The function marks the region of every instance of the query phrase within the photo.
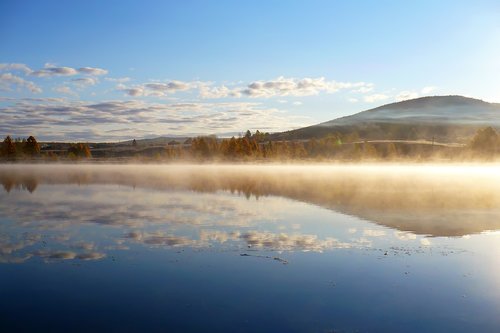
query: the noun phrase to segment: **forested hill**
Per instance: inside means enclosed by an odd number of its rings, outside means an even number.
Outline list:
[[[434,139],[441,142],[466,142],[476,133],[478,129],[490,126],[494,128],[500,128],[500,104],[485,102],[481,100],[459,96],[434,96],[414,99],[385,105],[348,116],[336,119],[319,124],[290,131],[272,134],[272,140],[283,140],[321,138],[332,134],[350,135],[369,140],[430,140]]]

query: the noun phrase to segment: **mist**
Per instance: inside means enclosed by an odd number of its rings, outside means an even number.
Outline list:
[[[213,193],[224,191],[258,199],[267,196],[277,196],[312,204],[403,231],[410,231],[418,234],[436,236],[460,236],[500,228],[500,176],[497,164],[466,164],[455,165],[433,164],[407,164],[403,165],[387,164],[287,165],[0,165],[0,181],[7,192],[19,189],[36,191],[37,187],[57,184],[102,185],[119,185],[146,188],[162,191],[188,191]]]

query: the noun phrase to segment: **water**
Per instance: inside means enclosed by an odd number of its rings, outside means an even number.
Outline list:
[[[0,195],[0,331],[66,331],[271,332],[499,332],[500,327],[500,174],[496,165],[476,166],[341,166],[121,166],[63,165],[41,166],[3,165],[0,169],[0,180],[4,188]]]

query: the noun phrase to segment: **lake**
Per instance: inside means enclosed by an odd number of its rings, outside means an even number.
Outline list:
[[[0,266],[0,331],[103,332],[161,331],[168,332],[500,332],[500,166],[492,164],[478,165],[241,165],[19,165],[0,165]]]

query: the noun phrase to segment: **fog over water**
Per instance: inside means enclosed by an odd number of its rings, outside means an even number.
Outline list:
[[[123,165],[0,165],[0,181],[6,191],[21,187],[34,191],[38,185],[74,184],[85,185],[119,185],[160,190],[187,190],[197,192],[215,193],[221,191],[241,193],[248,197],[276,196],[313,204],[404,231],[433,236],[458,236],[490,230],[500,229],[500,165],[492,164],[449,165],[444,164],[386,165],[345,165],[335,165]]]
[[[29,165],[0,165],[0,296],[13,302],[0,302],[0,330],[74,330],[76,320],[81,331],[103,330],[196,331],[205,330],[230,331],[237,325],[243,331],[310,331],[371,332],[403,331],[413,332],[468,331],[496,332],[499,326],[500,296],[500,172],[497,164],[445,165],[416,164],[412,165],[345,165]],[[24,312],[33,318],[29,323],[19,319]],[[93,309],[89,317],[85,309]]]

